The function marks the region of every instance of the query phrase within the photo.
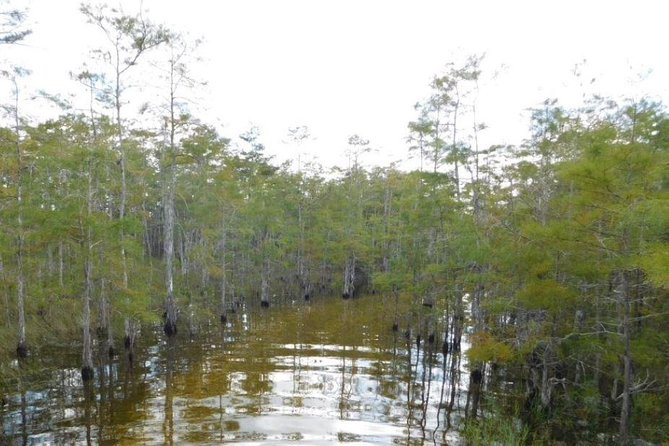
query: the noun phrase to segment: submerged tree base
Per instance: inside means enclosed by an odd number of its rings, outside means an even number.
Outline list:
[[[445,356],[446,355],[449,353],[450,349],[449,343],[448,341],[444,341],[442,345],[442,352]]]
[[[169,337],[171,337],[177,334],[177,330],[176,323],[170,321],[166,321],[163,328],[165,334]]]
[[[93,379],[94,377],[94,372],[93,368],[88,366],[84,366],[81,370],[81,374],[82,380],[83,382],[87,382]]]
[[[17,356],[19,359],[23,359],[27,357],[28,355],[28,347],[26,343],[24,342],[19,342],[16,349]]]

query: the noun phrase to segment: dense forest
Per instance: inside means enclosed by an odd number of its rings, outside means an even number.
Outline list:
[[[77,340],[82,351],[82,380],[94,378],[94,355],[118,355],[133,361],[133,346],[143,327],[161,325],[166,336],[186,336],[206,321],[224,322],[240,306],[272,307],[286,302],[329,297],[376,299],[379,306],[396,306],[400,298],[414,302],[412,313],[397,312],[394,330],[424,337],[434,336],[436,316],[446,314],[449,322],[439,335],[443,350],[459,351],[461,336],[470,336],[470,389],[474,419],[479,398],[497,402],[500,417],[519,417],[539,438],[570,441],[576,436],[596,441],[597,432],[616,432],[620,445],[638,438],[662,443],[669,435],[669,116],[662,105],[649,100],[588,99],[579,109],[567,109],[550,99],[532,112],[530,139],[520,146],[478,147],[478,134],[486,127],[475,120],[480,58],[472,57],[462,66],[450,65],[431,82],[431,95],[417,105],[415,121],[407,124],[412,156],[420,158],[420,169],[408,172],[396,166],[365,168],[360,161],[371,143],[357,134],[344,143],[349,165],[329,170],[314,164],[276,165],[259,140],[259,129],[249,129],[235,146],[215,128],[191,115],[181,91],[193,87],[188,65],[193,43],[139,16],[126,16],[113,9],[83,6],[83,17],[109,44],[92,53],[89,69],[73,75],[89,105],[85,112],[62,104],[60,117],[42,122],[30,122],[23,113],[25,70],[13,68],[2,71],[4,115],[0,132],[0,281],[1,308],[0,349],[3,358],[24,358],[39,354],[40,346],[59,340]],[[145,82],[162,83],[164,103],[135,104],[127,78],[145,67],[162,75],[143,77]],[[27,35],[21,12],[3,11],[2,46],[15,44]],[[308,140],[309,129],[295,126],[287,134],[297,144]]]

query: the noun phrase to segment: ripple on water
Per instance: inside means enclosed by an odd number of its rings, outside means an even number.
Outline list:
[[[38,444],[114,443],[139,444],[234,442],[238,444],[331,444],[343,442],[352,445],[441,443],[447,440],[453,445],[458,435],[452,431],[444,431],[444,398],[451,394],[450,380],[457,382],[455,406],[458,412],[463,396],[464,378],[452,373],[440,353],[427,353],[389,333],[394,315],[380,316],[371,302],[361,299],[345,303],[313,304],[307,309],[273,308],[272,313],[232,315],[226,327],[200,332],[197,338],[178,337],[170,343],[159,337],[142,337],[137,347],[135,366],[130,368],[123,355],[110,364],[98,366],[92,395],[83,394],[79,369],[71,367],[80,359],[77,349],[59,351],[46,369],[47,373],[23,384],[23,391],[10,396],[8,405],[2,409],[4,438]],[[375,315],[374,322],[357,323],[366,314]]]

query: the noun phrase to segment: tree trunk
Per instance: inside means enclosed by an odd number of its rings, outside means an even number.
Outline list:
[[[384,236],[382,244],[383,248],[382,270],[385,274],[390,272],[390,248],[389,235],[391,207],[391,201],[392,195],[389,183],[389,179],[387,174],[386,179],[386,185],[384,195],[383,231]]]
[[[466,403],[465,414],[466,417],[471,417],[472,419],[476,419],[478,414],[478,409],[480,401],[482,383],[483,379],[482,364],[478,364],[482,368],[474,368],[470,374],[470,378]]]
[[[64,282],[63,278],[64,274],[64,248],[62,240],[60,241],[59,242],[58,252],[59,262],[59,269],[58,274],[59,282],[59,286],[62,290],[64,287]]]
[[[224,228],[221,231],[222,235],[220,243],[221,269],[220,290],[220,294],[221,314],[220,312],[221,323],[227,323],[227,311],[226,296],[227,290],[226,275],[227,271],[226,256],[227,232]]]
[[[297,273],[300,289],[302,296],[305,300],[309,300],[311,291],[311,286],[309,282],[309,277],[305,254],[305,226],[303,213],[304,213],[302,200],[304,196],[300,195],[300,202],[298,205],[298,217],[299,237],[297,257]],[[299,194],[302,194],[301,189]]]
[[[92,356],[92,343],[90,326],[91,324],[91,314],[90,305],[92,289],[92,268],[93,270],[91,255],[91,245],[89,240],[87,240],[87,258],[85,264],[85,282],[84,297],[83,320],[83,341],[82,364],[81,375],[84,382],[91,380],[94,376]]]
[[[17,357],[22,358],[27,357],[28,349],[26,331],[25,306],[25,280],[23,266],[24,243],[23,222],[23,161],[20,138],[20,124],[18,108],[19,104],[19,90],[17,82],[13,77],[14,89],[14,117],[15,147],[17,159],[17,189],[16,193],[17,213],[17,230],[18,234],[17,239],[17,299],[18,321],[18,330]]]
[[[92,175],[91,161],[89,161],[88,178],[87,209],[87,220],[85,224],[85,259],[84,274],[85,278],[83,312],[83,341],[82,364],[81,375],[84,382],[90,381],[94,376],[92,356],[91,319],[91,310],[90,306],[93,284],[93,272],[92,253],[93,249],[91,222],[90,222],[93,204]]]
[[[342,298],[346,299],[354,297],[355,289],[355,274],[356,260],[354,255],[350,255],[346,260],[344,276],[344,288]]]
[[[270,304],[269,295],[269,287],[270,265],[270,261],[268,257],[264,257],[263,266],[261,276],[261,307],[267,308]]]
[[[454,158],[454,180],[456,188],[456,199],[459,203],[461,194],[460,189],[459,160],[459,150],[457,146],[457,122],[460,103],[459,94],[456,87],[456,91],[457,99],[454,105],[454,112],[452,138],[452,151]]]
[[[176,134],[175,101],[174,60],[171,60],[170,69],[169,142],[166,148],[169,152],[163,156],[163,180],[164,238],[165,274],[166,298],[164,332],[169,338],[177,333],[177,310],[174,293],[174,237],[175,217],[174,200],[176,189]]]
[[[623,369],[622,392],[619,397],[621,400],[621,406],[619,430],[619,440],[621,445],[628,444],[632,406],[632,397],[633,371],[631,353],[631,329],[630,325],[631,313],[631,296],[628,271],[621,271],[617,273],[617,285],[615,290],[619,304],[621,323],[619,331],[621,333],[624,346],[624,352],[622,357]]]
[[[104,318],[104,320],[101,324],[106,335],[106,344],[108,356],[111,358],[115,355],[114,343],[111,320],[110,307],[106,294],[107,286],[106,278],[102,277],[100,284],[100,305],[101,319]]]

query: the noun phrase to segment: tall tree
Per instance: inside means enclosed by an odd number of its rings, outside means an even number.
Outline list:
[[[177,99],[177,89],[183,86],[184,82],[191,83],[187,76],[187,69],[183,59],[192,50],[180,36],[172,36],[169,43],[170,55],[167,66],[168,84],[169,91],[168,102],[168,114],[165,120],[167,139],[162,155],[161,164],[163,187],[163,195],[162,199],[164,216],[163,240],[165,267],[165,284],[166,290],[164,331],[167,336],[171,336],[177,333],[177,309],[174,291],[174,255],[175,197],[177,177],[176,171],[178,146],[178,129],[184,126],[188,118],[183,112]]]
[[[16,278],[18,321],[18,339],[16,351],[19,358],[27,357],[28,349],[26,330],[26,320],[25,307],[26,285],[24,266],[24,260],[25,254],[24,250],[25,242],[24,217],[24,203],[25,173],[26,169],[23,150],[22,131],[22,122],[19,109],[20,103],[20,90],[19,79],[27,74],[27,70],[16,67],[9,71],[2,71],[2,75],[10,80],[12,88],[13,103],[3,106],[12,119],[13,132],[12,136],[15,155],[15,176],[14,180],[16,207]]]
[[[88,22],[98,27],[103,33],[107,40],[109,45],[108,49],[98,49],[97,53],[110,69],[112,82],[109,86],[116,128],[116,149],[119,155],[121,187],[118,203],[118,218],[122,223],[126,218],[128,195],[128,171],[127,166],[128,158],[126,138],[127,133],[122,112],[124,95],[126,88],[126,79],[131,70],[147,52],[163,44],[169,40],[169,33],[161,26],[155,25],[145,19],[141,13],[134,16],[130,16],[117,9],[104,6],[94,6],[83,4],[80,9]],[[127,293],[129,287],[128,276],[127,251],[125,240],[125,232],[122,228],[120,236],[121,240],[122,279],[123,289]],[[132,348],[136,336],[137,330],[136,322],[130,319],[126,319],[126,345]]]

